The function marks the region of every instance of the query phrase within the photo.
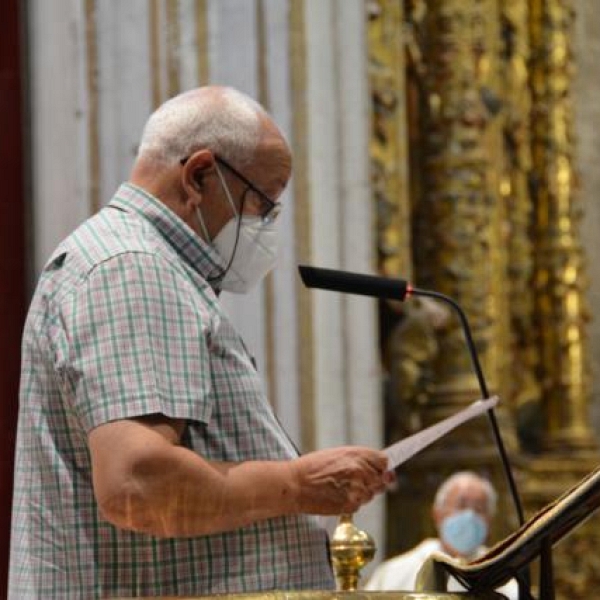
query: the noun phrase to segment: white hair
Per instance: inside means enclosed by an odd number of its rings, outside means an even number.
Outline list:
[[[468,482],[475,482],[481,485],[484,489],[487,499],[488,514],[492,516],[495,514],[497,502],[497,494],[489,480],[471,471],[461,471],[455,473],[445,480],[439,487],[435,495],[434,506],[435,509],[442,509],[446,503],[447,497],[450,492],[456,485]]]
[[[248,96],[232,88],[227,87],[197,88],[180,94],[163,103],[149,118],[143,131],[137,155],[161,164],[171,164],[184,158],[200,148],[207,148],[239,165],[244,164],[251,161],[259,141],[261,116],[267,115],[262,106]]]

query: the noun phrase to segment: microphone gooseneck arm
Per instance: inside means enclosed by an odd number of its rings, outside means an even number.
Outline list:
[[[320,268],[304,265],[299,265],[299,271],[303,282],[307,287],[380,298],[385,298],[403,301],[412,295],[427,296],[444,302],[450,305],[459,316],[471,359],[478,381],[481,395],[486,399],[490,397],[467,318],[459,304],[450,297],[438,292],[414,288],[407,280],[396,279],[332,269]],[[494,411],[491,408],[488,412],[494,438],[498,449],[520,525],[524,524],[524,514]]]
[[[458,303],[450,297],[438,292],[414,288],[408,284],[406,296],[412,295],[430,297],[444,302],[452,307],[458,315],[460,320],[469,351],[473,368],[476,374],[481,394],[484,399],[490,398],[490,396],[478,355],[467,318],[464,312]],[[501,436],[500,431],[494,410],[490,408],[487,412],[491,424],[492,430],[500,456],[518,517],[519,525],[524,525],[524,514],[522,506],[503,441]]]

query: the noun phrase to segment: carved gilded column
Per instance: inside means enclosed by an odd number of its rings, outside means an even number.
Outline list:
[[[372,103],[372,129],[370,149],[372,189],[376,206],[379,259],[379,271],[391,277],[410,277],[412,270],[412,260],[410,248],[410,208],[408,175],[406,98],[403,23],[403,4],[397,0],[369,0],[367,4],[368,22],[369,73]]]
[[[420,287],[437,290],[454,298],[467,314],[490,390],[504,394],[503,377],[507,370],[508,336],[506,264],[507,260],[506,227],[507,212],[500,200],[501,171],[503,151],[501,121],[501,81],[499,71],[500,15],[497,0],[434,0],[427,2],[408,2],[410,41],[417,47],[409,49],[413,79],[408,93],[415,92],[417,106],[411,115],[411,126],[417,114],[419,134],[418,144],[411,141],[411,177],[420,181],[410,188],[419,195],[412,198],[415,237],[413,247],[415,280]],[[404,321],[400,327],[396,345],[396,367],[405,384],[417,378],[422,387],[399,412],[407,434],[449,415],[481,395],[460,324],[453,313],[443,326],[436,329],[423,318]],[[502,536],[516,525],[516,516],[507,494],[502,470],[489,425],[484,419],[465,425],[405,465],[401,472],[396,527],[403,527],[398,547],[407,547],[433,531],[429,511],[435,489],[443,479],[455,470],[473,469],[490,477],[500,492],[502,517],[493,525],[492,540]],[[515,445],[505,407],[497,413],[508,449]],[[411,387],[398,385],[399,396]]]
[[[547,423],[546,444],[547,449],[566,450],[595,448],[589,422],[589,372],[586,325],[589,315],[584,294],[587,286],[585,266],[579,231],[581,211],[577,195],[572,87],[574,67],[571,38],[573,34],[574,14],[573,2],[566,0],[531,0],[532,72],[534,107],[532,116],[533,130],[533,160],[535,179],[536,270],[535,281],[540,336],[541,364]]]
[[[510,318],[510,373],[507,378],[510,398],[514,411],[521,447],[527,451],[539,451],[541,425],[541,390],[536,375],[538,360],[534,314],[534,296],[531,284],[533,275],[533,242],[531,236],[531,225],[533,217],[533,208],[530,183],[532,165],[530,120],[532,105],[529,75],[530,52],[529,5],[521,0],[506,0],[500,5],[503,25],[502,46],[503,104],[503,131],[505,143],[504,161],[500,185],[501,200],[506,207],[508,218],[506,218],[508,262],[506,269],[510,300],[506,311]]]
[[[375,208],[378,257],[378,270],[387,276],[410,278],[412,274],[410,189],[408,175],[407,105],[405,51],[406,44],[403,2],[396,0],[367,0],[366,6],[370,85],[371,89],[371,136],[370,145],[371,167],[371,186]],[[386,372],[386,439],[390,441],[402,436],[398,426],[397,411],[402,409],[403,400],[392,382],[394,352],[389,350],[397,333],[398,322],[407,316],[408,304],[381,302],[380,309],[382,359]],[[401,516],[404,508],[395,494],[387,496],[387,548],[380,548],[383,557],[404,548],[408,540],[395,524],[406,519]],[[407,522],[414,525],[416,514]]]
[[[497,307],[491,263],[500,247],[497,227],[498,193],[490,183],[489,169],[494,167],[489,136],[492,129],[493,115],[484,101],[485,86],[494,60],[495,42],[488,37],[489,20],[498,18],[495,2],[441,0],[428,3],[428,14],[425,24],[424,62],[428,71],[424,80],[428,105],[424,122],[423,196],[419,202],[419,243],[415,248],[417,281],[421,286],[437,290],[456,299],[468,315],[490,389],[497,390],[499,384],[495,350]],[[432,404],[437,417],[478,396],[479,391],[459,323],[454,321],[440,336],[441,351],[436,367],[436,387]]]
[[[493,339],[487,351],[487,365],[493,385],[503,401],[502,412],[509,413],[510,399],[510,380],[512,376],[512,366],[508,349],[511,341],[507,270],[509,261],[508,244],[509,235],[508,222],[511,215],[507,204],[501,193],[502,173],[501,165],[505,162],[504,131],[505,116],[504,79],[501,61],[501,32],[503,27],[500,8],[506,3],[495,0],[476,0],[474,9],[475,21],[473,28],[473,51],[475,63],[476,83],[487,118],[482,134],[482,144],[486,157],[486,179],[484,188],[490,199],[490,237],[493,241],[488,248],[490,292],[488,313],[493,320],[486,327],[491,327]],[[480,45],[483,38],[485,45]]]
[[[575,15],[573,2],[569,0],[530,0],[531,70],[533,97],[532,126],[532,152],[534,177],[535,237],[535,288],[538,341],[545,422],[543,446],[545,453],[531,463],[526,495],[527,504],[533,509],[550,502],[597,465],[598,455],[589,419],[590,375],[588,360],[587,333],[588,310],[585,300],[587,280],[579,230],[581,215],[577,189],[573,113],[573,87],[574,63],[572,49]],[[592,597],[600,587],[600,558],[597,549],[600,545],[598,518],[594,517],[581,526],[554,550],[556,583],[559,598],[574,600]]]

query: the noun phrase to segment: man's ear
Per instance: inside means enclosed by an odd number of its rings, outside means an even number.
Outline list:
[[[182,179],[183,187],[190,186],[197,192],[202,192],[204,185],[204,179],[208,173],[214,169],[214,158],[212,152],[208,150],[200,150],[190,156],[183,168]]]

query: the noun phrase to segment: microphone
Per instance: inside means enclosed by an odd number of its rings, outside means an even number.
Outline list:
[[[379,298],[403,301],[413,295],[431,297],[450,305],[459,316],[469,351],[473,367],[477,377],[481,394],[485,400],[491,397],[485,380],[466,315],[458,303],[450,297],[438,292],[416,288],[404,280],[354,273],[345,271],[300,265],[299,270],[301,278],[306,287]],[[494,437],[518,517],[519,525],[524,525],[524,514],[508,458],[500,432],[493,408],[486,411],[489,417]]]
[[[407,281],[398,279],[393,279],[330,269],[312,267],[301,265],[298,267],[303,282],[307,287],[380,298],[396,299],[403,302],[412,289]]]
[[[300,265],[299,270],[303,282],[307,287],[386,299],[404,301],[413,295],[435,298],[451,306],[459,317],[467,344],[472,364],[477,377],[482,397],[486,400],[490,397],[466,315],[458,303],[450,297],[438,292],[416,288],[404,280],[349,272],[345,271]],[[510,465],[493,408],[487,411],[496,444],[520,525],[524,525],[524,513]],[[541,598],[554,599],[552,575],[552,561],[551,548],[548,544],[541,551],[542,572],[540,578]],[[529,588],[530,575],[528,570],[516,576],[519,586],[519,597],[532,598]]]

